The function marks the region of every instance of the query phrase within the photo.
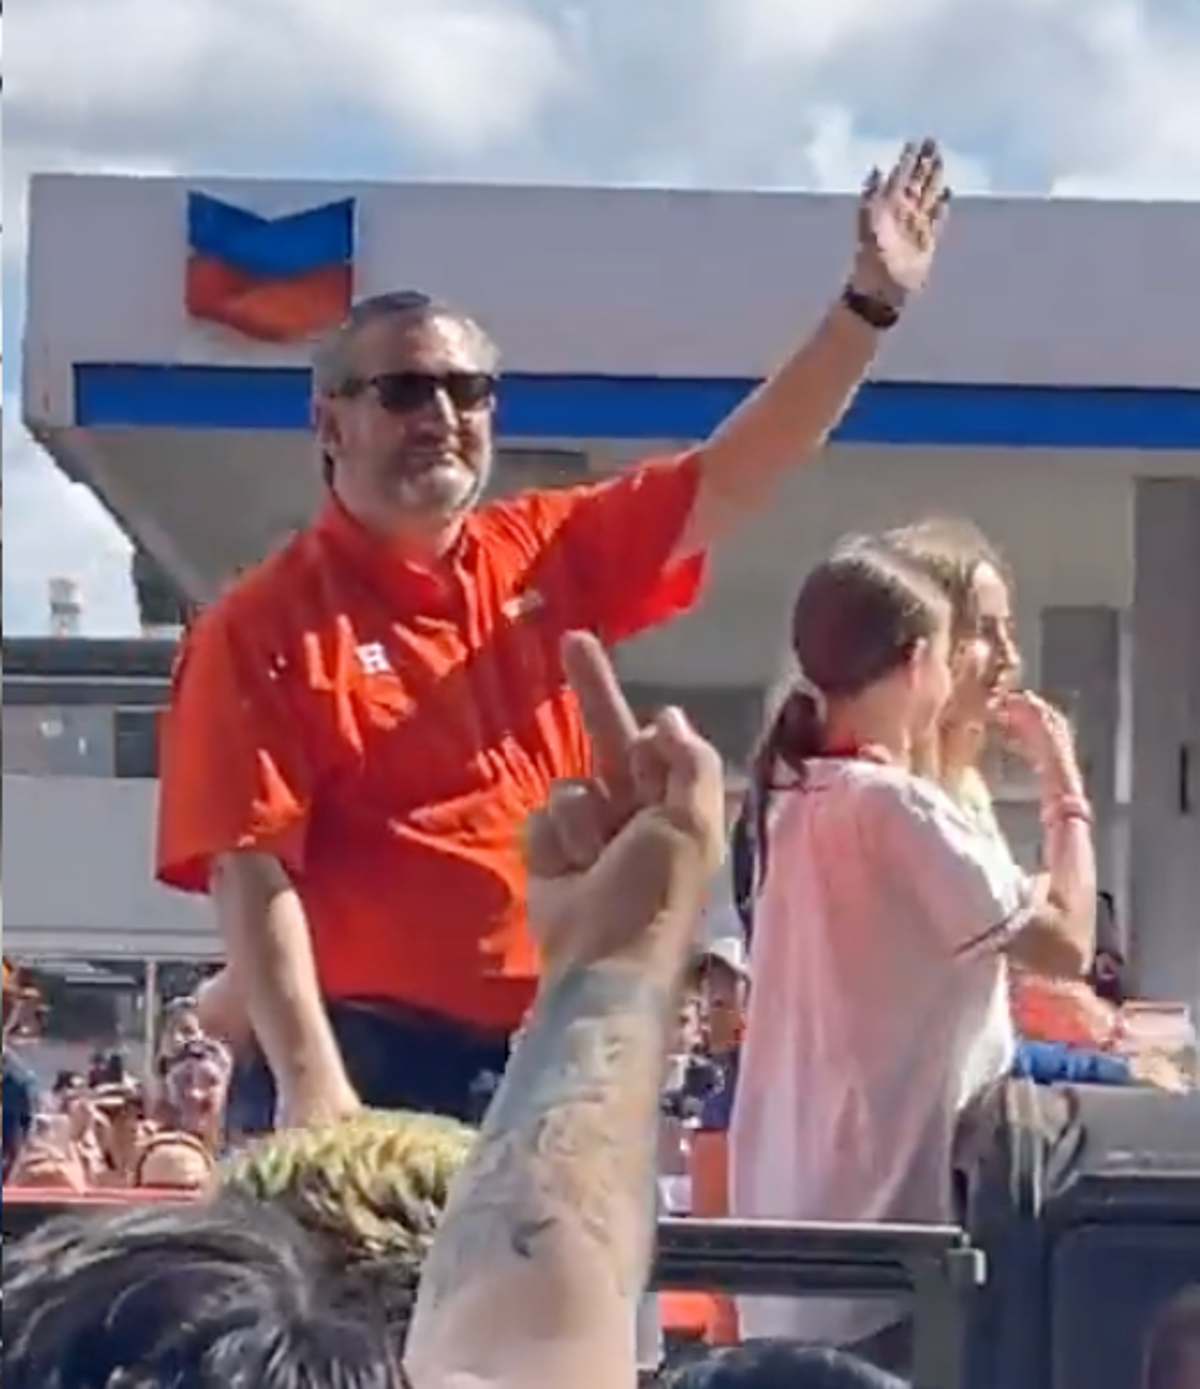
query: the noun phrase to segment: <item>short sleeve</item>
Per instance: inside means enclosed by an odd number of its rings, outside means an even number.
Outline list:
[[[896,894],[913,902],[952,957],[968,957],[1003,952],[1028,922],[1034,909],[1032,881],[1015,863],[1005,841],[985,832],[936,787],[913,778],[878,783],[862,804],[868,841],[894,880]]]
[[[693,509],[699,484],[699,461],[693,454],[633,464],[618,477],[597,485],[538,494],[541,523],[569,581],[581,624],[598,633],[606,642],[615,643],[684,614],[694,606],[702,589],[707,564],[704,555],[677,558],[677,548]]]
[[[284,684],[285,670],[239,621],[240,615],[217,606],[202,616],[185,639],[174,677],[171,701],[161,728],[157,861],[158,878],[167,885],[193,892],[207,892],[212,863],[221,854],[241,850],[259,850],[276,855],[291,872],[301,870],[314,783],[311,756]]]

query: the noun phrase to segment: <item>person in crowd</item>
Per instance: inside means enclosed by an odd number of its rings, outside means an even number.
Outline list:
[[[1098,894],[1097,911],[1097,949],[1088,981],[1098,998],[1119,1009],[1130,999],[1127,961],[1113,893],[1103,890]]]
[[[142,1143],[132,1168],[130,1185],[136,1189],[155,1189],[197,1194],[209,1191],[215,1178],[216,1165],[213,1153],[205,1143],[190,1133],[167,1130],[152,1135]]]
[[[217,1173],[207,1148],[190,1135],[164,1130],[148,1138],[140,1148],[130,1182],[133,1187],[193,1193],[211,1190],[215,1174],[224,1195],[277,1206],[316,1242],[322,1259],[339,1268],[347,1284],[344,1296],[375,1308],[387,1325],[392,1348],[402,1347],[412,1311],[420,1271],[446,1204],[451,1182],[466,1160],[475,1137],[474,1131],[454,1122],[423,1115],[367,1112],[334,1125],[275,1133],[234,1157]],[[27,1185],[74,1194],[97,1189],[97,1180],[81,1166],[78,1152],[44,1143],[39,1158],[36,1142]]]
[[[117,1089],[134,1087],[139,1084],[137,1077],[131,1072],[126,1055],[122,1050],[98,1048],[92,1053],[86,1078],[88,1087],[97,1090],[107,1087]]]
[[[847,539],[807,575],[793,609],[791,637],[799,676],[769,725],[754,762],[760,890],[755,906],[748,1013],[731,1132],[731,1212],[736,1218],[947,1223],[954,1217],[950,1154],[957,1117],[967,1103],[1010,1070],[1015,1048],[1005,963],[1008,954],[1053,973],[1082,975],[1092,958],[1091,924],[1057,898],[1057,881],[1085,871],[1091,856],[1090,813],[1063,721],[1028,703],[1019,716],[1042,777],[1050,879],[1035,884],[1016,868],[1009,853],[926,774],[925,760],[953,691],[953,615],[945,591],[926,570],[882,540]],[[907,1373],[912,1355],[911,1320],[902,1304],[748,1297],[739,1303],[742,1334],[748,1338],[780,1336],[847,1348],[889,1372]]]
[[[278,1205],[318,1242],[353,1287],[352,1295],[381,1311],[393,1346],[403,1347],[411,1320],[420,1274],[445,1211],[452,1183],[468,1159],[478,1132],[449,1118],[404,1112],[362,1111],[353,1118],[322,1126],[281,1131],[264,1137],[227,1161],[220,1174],[222,1191]]]
[[[728,1130],[736,1088],[740,1052],[750,985],[748,952],[736,907],[724,903],[718,910],[717,920],[709,920],[709,935],[697,956],[697,982],[705,1019],[705,1050],[712,1063],[715,1079],[706,1092],[699,1117],[699,1128],[706,1133],[723,1133]]]
[[[3,1173],[6,1182],[28,1138],[36,1109],[36,1081],[33,1075],[21,1061],[6,1050],[3,1055],[2,1097],[3,1103]]]
[[[728,901],[713,905],[702,926],[702,940],[695,958],[695,985],[701,1002],[707,1048],[715,1055],[724,1055],[732,1051],[741,1039],[750,982],[749,958],[746,940],[736,909]]]
[[[1019,686],[1022,664],[1014,617],[1012,580],[997,550],[977,526],[960,518],[936,517],[888,533],[884,539],[928,571],[942,587],[952,605],[954,686],[941,719],[929,768],[958,804],[1012,858],[1010,847],[997,818],[983,770],[986,749],[998,736],[1039,775],[1040,748],[1048,721],[1057,723],[1060,740],[1074,752],[1074,734],[1066,720],[1046,703]],[[1014,1071],[1043,1083],[1148,1084],[1174,1090],[1185,1089],[1185,1078],[1163,1057],[1152,1054],[1129,1058],[1113,1052],[1121,1031],[1121,1012],[1098,994],[1091,983],[1099,951],[1094,950],[1086,977],[1062,977],[1020,968],[1012,970],[1011,1000],[1019,1041]],[[1115,921],[1103,910],[1104,895],[1097,890],[1094,854],[1056,858],[1048,841],[1044,848],[1037,911],[1051,931],[1057,914],[1067,913],[1075,933],[1115,947]],[[1083,788],[1081,771],[1074,777]]]
[[[320,1245],[286,1211],[275,1205],[230,1195],[211,1202],[134,1206],[101,1218],[49,1221],[4,1251],[0,1380],[7,1389],[111,1389],[124,1384],[185,1385],[206,1389],[242,1384],[264,1389],[335,1385],[340,1389],[402,1389],[396,1352],[376,1311],[345,1290],[341,1269],[323,1258]]]
[[[40,1187],[80,1193],[133,1186],[134,1174],[143,1145],[152,1132],[145,1119],[145,1108],[138,1088],[128,1084],[123,1086],[104,1085],[93,1091],[85,1090],[65,1109],[45,1109],[37,1115],[28,1143],[5,1183],[14,1187]]]
[[[100,1116],[96,1131],[103,1165],[96,1184],[114,1187],[134,1185],[136,1168],[143,1145],[157,1128],[149,1113],[149,1108],[143,1086],[129,1077],[121,1082],[106,1082],[92,1090],[92,1103]]]
[[[57,1072],[51,1087],[50,1097],[53,1104],[64,1112],[72,1106],[78,1098],[86,1093],[86,1084],[84,1076],[77,1071],[64,1068]]]
[[[1101,948],[1097,950],[1089,982],[1097,997],[1118,1009],[1131,1000],[1127,978],[1128,966],[1124,953],[1119,947]]]
[[[724,851],[724,781],[720,756],[672,709],[640,732],[596,638],[578,633],[564,647],[564,666],[583,711],[601,780],[560,784],[525,836],[530,924],[545,955],[545,972],[534,1009],[468,1164],[458,1179],[421,1280],[405,1361],[415,1389],[479,1381],[500,1389],[553,1389],[586,1382],[590,1389],[628,1389],[635,1371],[634,1327],[651,1255],[661,1074],[678,1018],[678,1001],[711,877]]]
[[[7,1180],[30,1133],[34,1116],[40,1105],[39,1088],[34,1073],[17,1055],[9,1043],[22,1025],[29,999],[29,991],[24,985],[16,966],[5,957],[3,961],[2,999],[3,1009],[3,1060],[2,1083],[3,1145],[3,1175]]]
[[[70,1120],[65,1116],[42,1111],[34,1115],[29,1135],[4,1178],[5,1192],[32,1189],[72,1196],[81,1195],[97,1188],[103,1177],[103,1168],[95,1151],[71,1138]]]
[[[1200,1284],[1186,1289],[1170,1301],[1153,1324],[1148,1338],[1141,1389],[1193,1389],[1200,1381]]]
[[[680,1123],[686,1128],[694,1122],[702,1107],[706,1096],[716,1079],[706,1043],[706,1022],[703,1003],[697,981],[691,981],[682,999],[678,1025],[670,1053],[662,1101],[664,1116]]]
[[[785,1340],[763,1340],[750,1344],[722,1349],[667,1374],[661,1381],[662,1389],[907,1389],[904,1382],[855,1357],[834,1349],[808,1347]]]
[[[66,1119],[65,1133],[67,1140],[78,1153],[90,1180],[98,1180],[106,1167],[105,1154],[106,1120],[92,1094],[82,1083],[82,1077],[78,1077],[79,1084],[72,1084],[59,1099],[56,1112]]]
[[[162,747],[158,872],[167,885],[213,895],[231,972],[260,1049],[239,1068],[231,1092],[231,1123],[241,1131],[334,1118],[368,1104],[468,1113],[478,1076],[503,1071],[508,1041],[533,998],[538,963],[525,924],[522,876],[511,827],[540,802],[553,778],[587,773],[586,741],[559,665],[558,642],[568,628],[588,628],[610,644],[679,615],[697,600],[706,551],[768,501],[785,474],[818,450],[847,407],[887,331],[929,277],[948,199],[941,152],[932,140],[908,147],[891,173],[872,175],[861,198],[850,279],[812,337],[696,450],[633,467],[600,484],[548,490],[481,505],[492,470],[497,349],[475,321],[421,294],[390,294],[363,301],[315,357],[313,409],[329,494],[320,517],[279,552],[237,581],[193,623],[179,658]]]
[[[182,1044],[173,1054],[164,1058],[165,1066],[162,1078],[163,1103],[160,1118],[164,1126],[197,1138],[212,1156],[221,1153],[225,1146],[226,1104],[232,1064],[230,1054],[224,1044],[200,1035]]]
[[[177,1054],[189,1043],[203,1040],[206,1034],[200,1016],[199,1000],[196,996],[189,995],[169,1000],[164,1007],[159,1034],[155,1068],[160,1077],[164,1074],[171,1058]]]

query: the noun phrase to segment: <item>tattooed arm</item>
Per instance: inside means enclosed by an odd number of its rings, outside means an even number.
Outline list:
[[[536,1006],[483,1128],[476,1152],[458,1180],[426,1266],[406,1351],[406,1367],[416,1389],[564,1389],[631,1389],[635,1378],[634,1329],[637,1303],[643,1291],[652,1248],[659,1099],[666,1051],[676,1022],[678,993],[703,901],[723,813],[719,759],[687,730],[705,758],[702,825],[664,800],[636,815],[585,871],[568,876],[564,909]]]
[[[475,1383],[525,1389],[587,1383],[590,1389],[626,1389],[633,1383],[635,1307],[644,1287],[652,1242],[659,1096],[664,1058],[677,1015],[677,994],[705,887],[706,871],[694,844],[663,820],[631,825],[628,847],[658,879],[650,937],[643,949],[569,968],[546,984],[484,1125],[477,1150],[458,1182],[423,1274],[418,1308],[408,1345],[408,1366],[416,1389],[439,1389]]]

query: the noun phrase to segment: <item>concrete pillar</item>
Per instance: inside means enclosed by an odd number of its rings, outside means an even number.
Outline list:
[[[1200,479],[1148,479],[1135,482],[1135,588],[1131,627],[1133,735],[1130,859],[1131,917],[1134,963],[1144,995],[1200,1005]]]

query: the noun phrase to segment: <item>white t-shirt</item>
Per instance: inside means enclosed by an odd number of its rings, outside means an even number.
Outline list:
[[[953,1224],[951,1153],[957,1117],[965,1104],[1011,1068],[1015,1046],[1004,949],[1029,918],[1032,888],[1001,839],[986,833],[932,783],[891,767],[861,761],[821,760],[810,763],[804,790],[779,792],[769,828],[768,874],[756,906],[751,961],[753,983],[731,1132],[731,1208],[736,1219]],[[739,1304],[744,1338],[778,1336],[837,1345],[851,1345],[901,1318],[903,1306],[869,1301],[754,1298]]]

